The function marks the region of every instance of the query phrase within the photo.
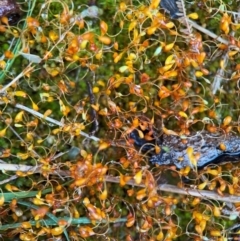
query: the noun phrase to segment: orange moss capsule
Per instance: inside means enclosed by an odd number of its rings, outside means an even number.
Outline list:
[[[220,237],[222,235],[220,230],[211,230],[210,233],[211,236],[216,237]]]
[[[232,120],[232,117],[230,116],[228,116],[224,118],[223,122],[223,126],[226,126],[230,124]]]
[[[224,143],[220,143],[219,148],[221,149],[219,150],[226,151],[226,145]]]
[[[99,41],[104,44],[107,45],[111,44],[111,39],[109,37],[105,36],[98,36]]]
[[[51,230],[51,234],[55,236],[57,236],[63,233],[64,229],[64,227],[56,227],[52,229]]]

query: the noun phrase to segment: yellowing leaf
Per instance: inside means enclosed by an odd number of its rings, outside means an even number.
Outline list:
[[[91,106],[95,111],[99,111],[99,107],[100,107],[98,103],[95,105],[92,104]],[[83,119],[84,119],[84,118],[83,117]]]
[[[210,235],[214,237],[221,237],[222,235],[220,230],[210,230]]]
[[[134,217],[130,217],[130,219],[129,217],[126,223],[126,227],[128,227],[128,228],[133,226],[135,222],[135,218]]]
[[[44,117],[45,118],[51,114],[52,112],[52,110],[48,109],[46,112],[45,110]]]
[[[22,122],[23,121],[23,117],[24,111],[20,111],[15,117],[14,121],[15,123]]]
[[[189,14],[188,17],[195,20],[198,19],[198,14],[194,12],[194,13]]]
[[[167,97],[170,96],[170,90],[168,89],[163,85],[162,87],[161,85],[159,92],[158,91],[158,96],[162,99]]]
[[[215,217],[220,217],[221,215],[221,211],[219,207],[216,207],[214,204],[213,209],[213,213]]]
[[[105,109],[101,109],[98,113],[100,115],[107,116],[108,115],[108,111],[107,108],[103,108]]]
[[[8,183],[8,184],[5,185],[5,189],[10,192],[12,192],[12,185]]]
[[[101,35],[105,35],[106,34],[108,30],[108,26],[106,22],[102,21],[100,21],[100,23]]]
[[[36,195],[37,198],[40,199],[42,194],[42,192],[40,190]]]
[[[129,32],[133,30],[137,24],[137,22],[136,21],[132,21],[129,26],[128,29]]]
[[[175,136],[179,135],[175,132],[164,127],[163,128],[163,132],[168,135],[177,135]]]
[[[120,61],[123,55],[122,53],[120,54],[118,54],[114,59],[114,63],[118,63],[119,61],[119,59]]]
[[[160,1],[161,0],[152,0],[150,5],[150,9],[157,9],[159,7]]]
[[[32,202],[36,205],[45,205],[44,201],[40,200],[42,199],[37,198],[33,198]]]
[[[80,49],[84,50],[85,48],[86,50],[87,45],[89,41],[90,40],[83,40],[80,44]]]
[[[178,75],[178,71],[176,70],[171,70],[164,73],[164,75],[165,78],[172,78],[177,76]]]
[[[5,69],[6,65],[6,62],[4,60],[0,60],[0,67],[1,69]]]
[[[192,65],[194,68],[198,68],[199,65],[198,64],[195,60],[191,59],[190,61]]]
[[[121,11],[125,11],[127,8],[127,6],[125,2],[120,2],[119,8]]]
[[[207,183],[207,181],[204,182],[198,185],[198,189],[202,190],[206,187]]]
[[[66,111],[66,107],[61,99],[59,99],[60,110],[61,112],[65,112]]]
[[[25,92],[21,91],[15,91],[14,94],[16,96],[26,98],[27,96],[27,94]]]
[[[188,116],[185,112],[181,111],[180,110],[178,114],[182,117],[186,118],[187,120]]]
[[[95,235],[95,233],[92,229],[91,227],[87,226],[81,226],[79,229],[79,233],[81,237],[85,239],[85,238]]]
[[[198,205],[201,201],[201,199],[197,197],[195,197],[193,201],[191,203],[192,206],[194,206]]]
[[[137,55],[134,53],[130,53],[128,57],[129,60],[133,60],[137,59]]]
[[[228,54],[229,57],[231,57],[238,53],[240,51],[229,51]]]
[[[164,51],[167,52],[171,50],[174,46],[175,43],[171,43],[165,46],[164,47]]]
[[[154,34],[157,29],[157,27],[153,26],[151,28],[150,26],[147,30],[147,34],[150,35]]]
[[[32,227],[31,223],[26,221],[27,222],[21,222],[21,228],[28,229],[32,228]]]
[[[160,75],[161,74],[163,74],[168,71],[172,68],[173,64],[170,64],[166,65],[162,67],[159,68]]]
[[[146,195],[146,189],[145,188],[140,190],[136,193],[136,198],[137,200],[141,200],[146,197],[147,193]]]
[[[61,131],[59,130],[61,129],[57,128],[53,130],[52,129],[52,133],[55,135],[59,133]]]
[[[202,64],[206,56],[206,53],[205,52],[201,52],[201,53],[197,55],[197,59],[199,64]]]
[[[170,29],[174,27],[175,26],[173,22],[168,22],[166,25],[166,27]]]
[[[159,146],[155,145],[155,153],[158,154],[161,152],[161,148]]]
[[[137,118],[133,119],[132,124],[134,128],[137,128],[139,125],[139,120],[140,119]]]
[[[195,76],[198,77],[202,77],[203,75],[204,74],[200,71],[196,71]]]
[[[121,186],[125,186],[126,184],[131,178],[130,176],[125,176],[121,174],[120,175],[120,183],[119,181],[120,185]]]
[[[64,229],[64,227],[56,227],[52,229],[51,229],[50,233],[54,236],[57,236],[63,233]]]
[[[49,30],[49,37],[53,42],[57,40],[59,37],[58,33],[54,32],[56,31],[51,30],[50,32]]]
[[[106,199],[108,195],[108,193],[106,189],[99,195],[99,199],[103,201],[106,200]]]
[[[111,43],[111,39],[109,37],[105,36],[98,36],[99,41],[104,44],[107,45],[109,45]]]
[[[0,197],[0,207],[4,204],[5,200],[4,196],[2,194]]]
[[[160,231],[158,235],[156,237],[157,241],[162,241],[164,239],[164,235],[162,231]]]
[[[31,146],[28,146],[27,150],[30,151],[34,150],[33,149],[33,145],[29,145]]]
[[[38,111],[39,109],[40,108],[36,105],[38,104],[35,104],[32,100],[32,106],[33,110]]]
[[[2,137],[6,135],[6,133],[7,127],[1,130],[0,131],[0,137]]]
[[[29,154],[27,153],[17,153],[17,157],[20,159],[24,160],[28,158],[29,156]]]
[[[101,150],[103,150],[109,147],[110,145],[110,143],[104,142],[102,142],[99,146],[99,150],[98,148],[99,152]]]
[[[207,173],[208,173],[214,176],[218,176],[220,174],[218,170],[208,168],[206,172]]]
[[[93,93],[98,93],[100,89],[98,88],[100,87],[95,87],[97,86],[93,87],[93,90],[92,88]]]
[[[139,173],[138,171],[134,177],[134,181],[135,179],[136,184],[140,184],[142,181],[142,170],[139,171]]]
[[[165,63],[165,65],[173,64],[177,61],[175,61],[175,57],[172,53],[172,55],[170,55],[166,58]]]
[[[189,146],[186,151],[187,154],[191,164],[196,167],[197,165],[197,161],[195,155],[194,157],[194,152],[193,147]]]
[[[138,132],[139,138],[143,139],[144,137],[144,135],[142,131],[140,130],[138,130]]]
[[[46,71],[52,76],[53,77],[54,77],[58,75],[60,73],[58,69],[50,69]]]
[[[96,53],[95,58],[98,60],[102,59],[103,53],[103,52],[104,51],[100,50]]]

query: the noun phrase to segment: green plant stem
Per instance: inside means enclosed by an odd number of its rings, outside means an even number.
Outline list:
[[[92,223],[92,219],[91,221],[90,219],[85,217],[76,219],[75,218],[67,217],[56,218],[54,215],[48,212],[46,215],[49,219],[36,221],[29,221],[31,225],[35,226],[35,225],[40,223],[43,226],[54,226],[59,224],[57,223],[61,220],[66,220],[68,223],[68,225],[72,225],[87,224]],[[2,225],[0,228],[1,232],[3,230],[13,229],[16,228],[21,227],[22,223],[14,223],[16,224],[12,224]],[[107,220],[103,219],[103,220],[96,222],[99,223],[115,223],[126,222],[127,220],[127,218],[117,218],[119,219],[111,220]],[[28,202],[22,201],[18,201],[18,204],[28,207],[29,207],[36,210],[39,209],[39,206],[34,205]],[[65,227],[63,232],[67,240],[68,241],[70,241],[66,228]]]
[[[28,202],[22,201],[18,201],[18,203],[27,207],[29,207],[36,210],[40,208],[39,207]],[[48,212],[46,215],[48,217],[52,220],[52,224],[53,222],[55,225],[59,225],[58,224],[59,219],[57,218],[52,214]],[[64,232],[63,230],[65,236],[67,240],[68,241],[70,241],[68,234],[66,229],[64,229]],[[42,221],[43,223],[43,220]]]
[[[11,59],[7,62],[5,70],[0,73],[0,84],[2,84],[2,82],[3,82],[7,72],[10,70],[14,62],[19,51],[21,47],[21,39],[19,38],[16,43],[14,48],[13,51],[12,51],[15,57],[12,59]],[[34,8],[35,8],[36,0],[31,0],[33,1],[28,1],[29,7],[28,13],[27,14],[27,18],[29,15],[30,17],[32,13]],[[22,30],[22,32],[24,28],[25,29],[27,24],[25,20],[25,22],[23,26]]]
[[[43,226],[55,226],[59,224],[55,223],[61,221],[59,220],[64,220],[68,222],[70,226],[71,225],[88,224],[92,223],[92,219],[91,221],[90,219],[85,217],[79,218],[78,219],[66,217],[61,217],[63,218],[56,218],[55,222],[51,219],[46,219],[38,221],[29,221],[29,223],[33,226],[40,223],[42,227]],[[0,227],[0,231],[21,227],[22,223],[13,223],[15,224],[11,224],[3,225]],[[106,219],[96,223],[117,223],[126,222],[127,220],[127,218],[119,218],[115,220],[104,220]],[[29,204],[30,203],[24,202],[25,204]],[[21,203],[22,205],[22,202],[18,202]]]
[[[0,196],[1,198],[3,195],[5,202],[9,202],[13,200],[14,199],[21,199],[25,198],[34,197],[38,194],[39,191],[23,191],[19,192],[15,192],[1,193]],[[42,194],[46,194],[51,192],[52,190],[52,188],[49,188],[44,190],[43,189]]]

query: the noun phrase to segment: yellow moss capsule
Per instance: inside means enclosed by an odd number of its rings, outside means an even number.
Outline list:
[[[195,20],[198,19],[198,14],[194,12],[194,13],[189,14],[188,17]]]
[[[111,39],[109,37],[105,36],[99,36],[98,38],[100,42],[106,45],[109,45],[111,43]]]
[[[220,150],[225,151],[226,151],[226,145],[224,143],[220,143],[219,146]]]
[[[106,200],[106,199],[108,195],[108,193],[106,189],[99,195],[99,199],[103,201]]]
[[[203,76],[203,72],[199,71],[196,71],[195,76],[198,77],[202,77]]]
[[[211,230],[210,233],[211,236],[216,237],[220,237],[221,235],[221,231],[219,230]]]
[[[5,69],[6,65],[6,62],[4,60],[0,60],[0,67],[1,69]]]
[[[230,116],[226,116],[228,117],[225,117],[223,121],[223,125],[225,126],[229,125],[232,120],[232,117]]]
[[[99,87],[93,87],[92,91],[94,92],[92,93],[98,93],[99,91]]]
[[[140,184],[142,181],[142,169],[141,171],[137,172],[135,176],[134,177],[134,181],[135,179],[136,184]]]
[[[55,31],[51,30],[49,33],[49,37],[54,43],[59,37],[59,36]]]
[[[171,43],[165,46],[163,47],[165,48],[163,48],[165,52],[167,52],[171,50],[174,46],[174,43]]]
[[[55,236],[57,236],[63,233],[64,229],[64,227],[56,227],[52,229],[51,230],[51,234]]]

